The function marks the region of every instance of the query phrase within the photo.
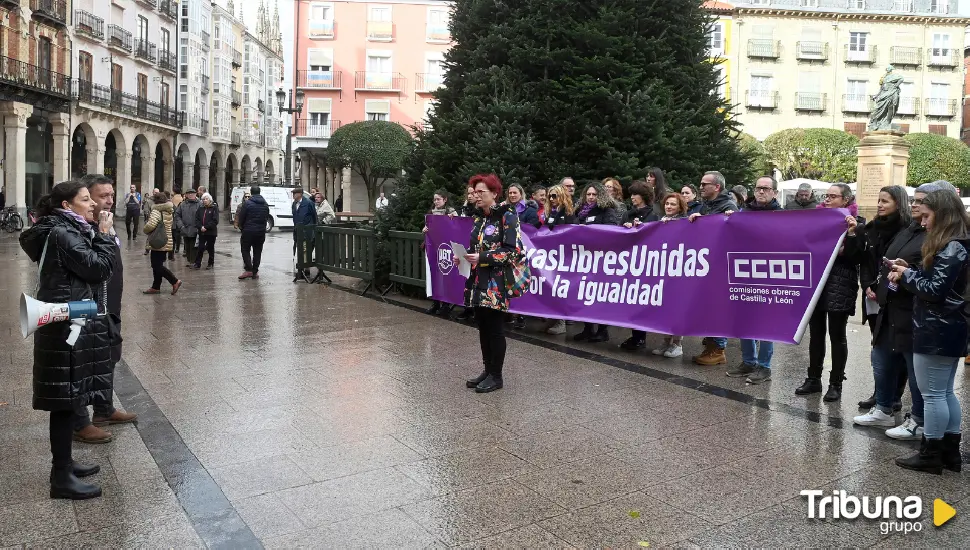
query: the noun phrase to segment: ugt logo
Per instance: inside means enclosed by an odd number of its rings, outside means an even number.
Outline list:
[[[448,275],[455,267],[455,263],[452,250],[449,244],[440,244],[437,250],[437,264],[440,272],[444,275]]]
[[[729,274],[729,284],[739,285],[811,288],[811,253],[777,252],[728,252]]]

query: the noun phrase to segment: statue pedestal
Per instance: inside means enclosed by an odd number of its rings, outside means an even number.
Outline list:
[[[902,137],[903,133],[892,131],[877,131],[866,133],[857,147],[858,157],[856,200],[859,207],[859,214],[869,220],[875,217],[879,191],[882,187],[894,185],[905,186],[907,180],[909,153],[910,146]]]

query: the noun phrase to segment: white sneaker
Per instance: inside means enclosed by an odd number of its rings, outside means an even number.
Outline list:
[[[546,332],[551,335],[561,335],[566,333],[566,322],[563,320],[557,320],[548,328]]]
[[[888,437],[899,440],[921,440],[923,433],[923,427],[918,425],[911,417],[912,416],[907,412],[904,422],[898,426],[888,430],[885,432]]]
[[[651,353],[654,355],[659,356],[663,355],[673,347],[672,345],[668,345],[653,349]]]
[[[895,421],[894,417],[882,411],[876,406],[874,406],[864,415],[857,416],[853,418],[853,423],[858,425],[867,426],[876,426],[891,427],[895,426]]]
[[[664,357],[670,358],[674,358],[679,357],[683,355],[683,350],[681,345],[671,345],[663,354]]]

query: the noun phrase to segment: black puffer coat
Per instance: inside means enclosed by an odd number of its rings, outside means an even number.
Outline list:
[[[33,409],[46,411],[73,410],[95,402],[109,402],[112,365],[112,331],[106,317],[100,316],[87,322],[73,347],[66,343],[72,323],[64,322],[52,323],[38,329],[34,334]],[[33,262],[40,262],[45,243],[49,241],[40,276],[40,286],[36,298],[44,302],[57,303],[89,299],[102,302],[105,282],[111,278],[117,245],[113,238],[90,233],[90,228],[65,215],[54,214],[43,218],[20,236],[21,246]]]
[[[896,353],[912,353],[913,345],[913,318],[914,296],[899,284],[895,292],[888,289],[888,270],[882,263],[880,257],[881,275],[876,291],[880,311],[873,327],[873,346],[890,349]],[[908,227],[899,232],[882,255],[891,260],[903,259],[910,265],[920,264],[922,257],[921,249],[926,233],[920,224],[914,222]]]
[[[719,195],[712,199],[703,201],[700,213],[703,215],[722,214],[728,211],[738,212],[739,208],[734,200],[733,194],[729,191],[722,191]]]
[[[860,282],[863,289],[868,288],[875,291],[879,277],[883,257],[887,257],[887,250],[896,235],[905,228],[898,213],[885,217],[877,217],[862,227],[857,228],[857,236],[866,240],[866,252],[863,260],[860,264]]]
[[[855,310],[859,288],[859,263],[863,260],[865,251],[865,241],[857,236],[853,237],[845,236],[842,249],[835,260],[824,287],[823,292],[816,307],[820,308],[824,311],[838,313],[846,313],[851,316],[855,315]],[[857,216],[858,226],[865,225],[865,219]]]
[[[967,323],[963,313],[965,303],[961,295],[967,284],[968,241],[952,240],[936,254],[930,270],[924,272],[919,264],[911,264],[911,269],[905,270],[899,286],[915,295],[913,322],[913,353],[951,357],[963,357],[966,351],[967,339]]]

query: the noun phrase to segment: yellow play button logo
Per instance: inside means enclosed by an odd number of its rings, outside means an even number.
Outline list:
[[[936,527],[942,526],[956,515],[956,510],[951,506],[941,499],[938,498],[934,500],[933,509],[933,520]]]

